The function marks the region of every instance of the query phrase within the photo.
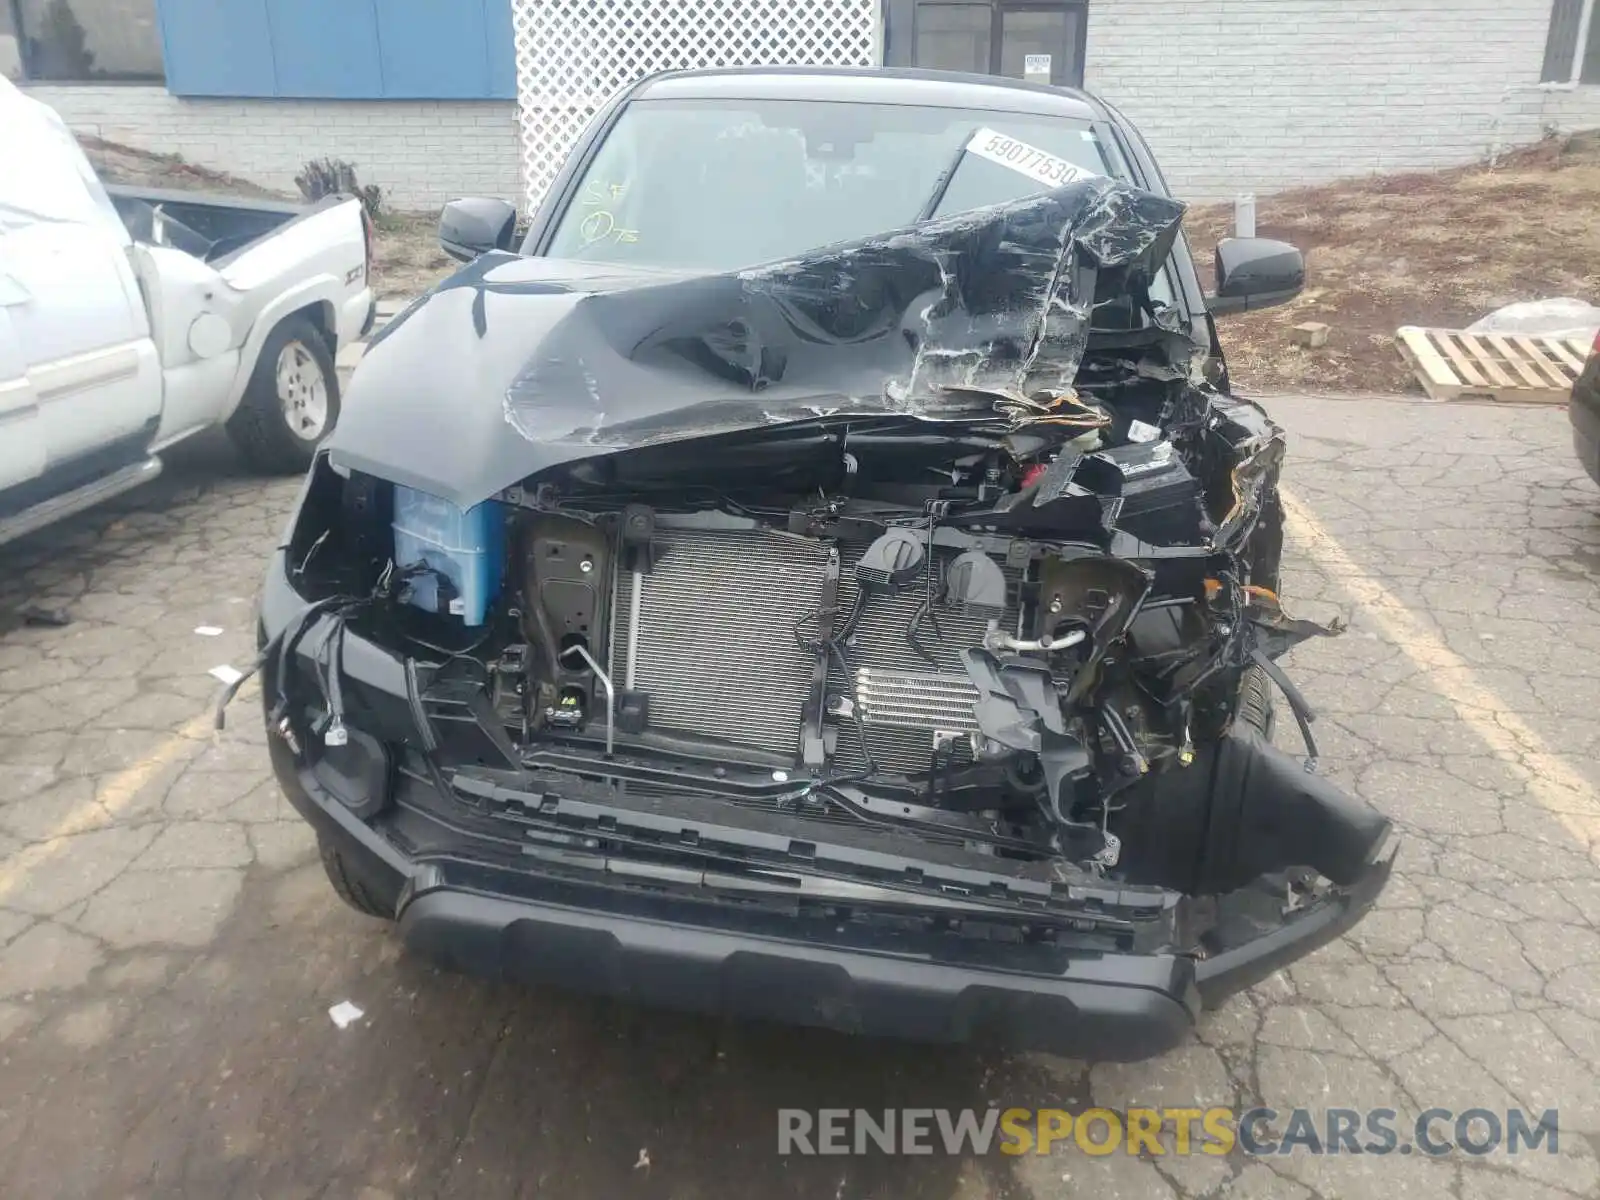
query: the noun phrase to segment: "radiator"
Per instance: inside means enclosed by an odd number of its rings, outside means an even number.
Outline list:
[[[768,532],[657,531],[656,567],[638,577],[638,641],[628,635],[636,577],[624,571],[619,581],[612,674],[618,684],[649,693],[651,727],[797,756],[814,659],[796,644],[796,628],[809,637],[816,627],[804,618],[819,607],[829,549],[815,540]],[[865,766],[855,718],[864,726],[871,758],[878,768],[909,773],[929,770],[937,743],[956,739],[947,752],[966,757],[976,691],[964,672],[961,653],[982,642],[986,621],[936,606],[921,622],[918,640],[933,661],[920,657],[907,642],[906,630],[924,595],[920,584],[895,595],[874,594],[844,650],[846,676],[830,663],[829,696],[854,698],[855,716],[830,715],[838,739],[833,761],[849,770]],[[867,546],[842,545],[838,603],[841,614],[855,603],[854,564]],[[951,554],[935,555],[935,588]],[[1008,627],[1017,620],[1014,606],[1004,619]]]
[[[804,701],[815,660],[795,643],[794,628],[803,614],[817,606],[824,578],[828,550],[815,541],[766,532],[736,533],[657,530],[655,569],[645,574],[622,573],[614,619],[619,623],[613,677],[623,685],[649,693],[651,726],[789,754],[798,753]],[[639,588],[638,643],[631,643],[628,628],[636,580]]]

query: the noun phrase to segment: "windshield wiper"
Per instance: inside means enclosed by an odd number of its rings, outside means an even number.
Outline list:
[[[955,175],[967,153],[967,147],[982,127],[975,126],[961,138],[956,153],[938,178],[929,198],[922,207],[915,218],[916,224],[931,219],[938,209],[944,198]]]

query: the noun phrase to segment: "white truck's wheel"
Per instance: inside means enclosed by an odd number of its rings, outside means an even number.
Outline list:
[[[298,473],[308,469],[317,447],[335,425],[339,409],[339,386],[333,355],[320,330],[303,316],[292,316],[279,323],[267,337],[238,409],[228,423],[228,431],[243,456],[255,468],[270,473]]]

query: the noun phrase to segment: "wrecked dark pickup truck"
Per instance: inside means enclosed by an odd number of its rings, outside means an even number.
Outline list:
[[[1183,1039],[1200,1009],[1337,937],[1371,908],[1392,864],[1389,823],[1315,775],[1309,710],[1275,661],[1298,640],[1338,631],[1288,617],[1279,601],[1281,432],[1256,405],[1230,397],[1210,310],[1280,301],[1301,286],[1300,255],[1279,243],[1224,242],[1215,297],[1201,294],[1172,200],[1136,131],[1112,109],[1078,93],[964,76],[796,70],[688,73],[646,80],[599,114],[513,255],[509,206],[462,201],[445,212],[441,238],[462,255],[487,250],[382,330],[353,379],[341,425],[314,468],[268,577],[261,607],[263,705],[278,779],[319,835],[333,886],[358,909],[396,921],[408,946],[453,967],[692,1008],[924,1039],[984,1039],[1105,1059],[1153,1055]],[[1275,750],[1265,736],[1277,694],[1307,737],[1306,760]]]

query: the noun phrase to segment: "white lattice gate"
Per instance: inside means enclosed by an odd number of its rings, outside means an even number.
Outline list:
[[[522,143],[523,178],[531,211],[543,196],[585,123],[616,89],[661,70],[740,65],[876,65],[880,60],[881,40],[877,0],[512,0]]]

